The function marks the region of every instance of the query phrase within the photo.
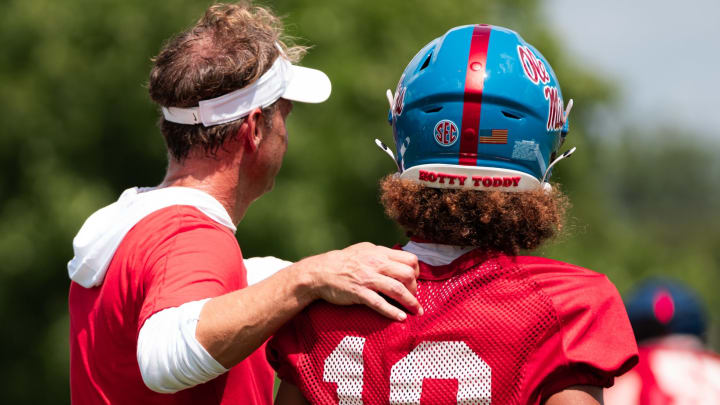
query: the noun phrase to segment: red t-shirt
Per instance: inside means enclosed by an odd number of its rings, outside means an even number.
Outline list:
[[[191,206],[172,206],[152,213],[140,221],[129,231],[116,251],[101,287],[86,289],[72,281],[69,294],[71,370],[71,399],[76,404],[268,404],[272,403],[273,373],[265,358],[263,347],[221,376],[206,383],[172,394],[157,394],[143,384],[136,356],[137,338],[143,323],[156,312],[188,302],[221,295],[247,286],[246,275],[239,246],[232,232]]]
[[[616,385],[606,393],[607,404],[620,405],[665,405],[720,404],[720,356],[699,347],[695,344],[687,344],[691,338],[679,335],[640,345],[639,350],[639,363],[633,370],[619,378]]]
[[[539,404],[553,394],[569,386],[583,384],[607,387],[612,385],[614,377],[626,372],[637,362],[637,349],[631,327],[617,290],[605,276],[582,268],[551,260],[533,257],[489,256],[478,250],[467,253],[448,265],[433,267],[421,262],[417,296],[425,311],[424,316],[409,316],[405,322],[393,322],[362,306],[336,306],[317,301],[284,326],[268,344],[268,357],[281,378],[297,385],[312,404],[382,404],[393,403],[416,404]]]

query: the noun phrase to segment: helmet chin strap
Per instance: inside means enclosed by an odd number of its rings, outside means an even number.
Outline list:
[[[553,166],[561,160],[570,156],[576,151],[576,147],[573,147],[556,158],[548,167],[545,172],[541,181],[542,187],[547,191],[551,190],[550,184],[546,182],[546,180]]]
[[[375,144],[383,151],[390,156],[395,164],[397,169],[397,173],[401,173],[402,171],[392,151],[388,146],[378,139],[375,139]],[[385,94],[391,111],[393,110],[393,103],[394,99],[392,91],[389,89],[387,89]]]
[[[375,139],[375,144],[382,150],[392,158],[394,163],[395,163],[397,169],[399,174],[401,171],[393,152],[392,151],[388,146],[378,139]],[[387,91],[390,92],[390,90]]]
[[[552,187],[550,183],[546,181],[552,167],[561,160],[568,157],[574,153],[577,147],[574,147],[569,150],[565,152],[554,160],[548,167],[545,172],[541,181],[541,186],[545,192],[552,192]],[[567,121],[570,113],[572,109],[574,104],[574,100],[570,99],[565,109],[563,116],[563,126]]]

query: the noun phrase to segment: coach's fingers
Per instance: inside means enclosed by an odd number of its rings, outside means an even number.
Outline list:
[[[378,247],[378,246],[373,244],[369,242],[360,242],[349,246],[342,250],[351,251],[361,251],[371,249]]]
[[[400,321],[404,321],[407,317],[405,312],[390,304],[377,293],[369,289],[363,289],[358,295],[359,303],[367,306],[382,315],[390,319]]]
[[[415,269],[407,265],[391,261],[387,261],[379,270],[380,274],[387,276],[400,282],[409,290],[411,294],[415,294],[417,289],[417,275]]]
[[[418,300],[403,284],[392,278],[384,276],[380,276],[372,282],[372,289],[379,293],[381,293],[395,301],[406,310],[412,313],[419,315],[423,315],[423,310]]]
[[[415,254],[401,250],[387,248],[385,247],[379,247],[384,250],[383,254],[384,253],[388,259],[405,264],[413,268],[417,271],[419,271],[419,268],[417,256]]]

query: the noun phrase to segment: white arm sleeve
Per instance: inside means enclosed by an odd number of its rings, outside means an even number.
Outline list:
[[[271,276],[277,272],[292,264],[292,262],[270,256],[266,257],[256,257],[244,259],[244,265],[247,271],[247,277],[248,285],[253,285]]]
[[[154,314],[145,322],[139,333],[137,348],[137,358],[143,380],[147,387],[158,393],[173,393],[208,381],[228,371],[210,355],[195,337],[196,329],[200,313],[208,299],[190,302],[177,307],[165,309]]]

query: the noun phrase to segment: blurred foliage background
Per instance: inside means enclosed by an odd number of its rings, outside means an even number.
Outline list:
[[[402,232],[383,215],[377,196],[377,180],[393,171],[393,163],[372,144],[376,137],[390,144],[393,136],[386,120],[388,108],[384,90],[394,87],[407,62],[420,47],[453,26],[481,22],[505,26],[516,30],[545,54],[560,79],[565,99],[576,99],[567,147],[578,146],[578,152],[555,171],[555,177],[574,202],[567,234],[535,253],[605,272],[623,293],[639,280],[653,275],[679,278],[702,293],[713,319],[709,342],[719,348],[720,295],[716,294],[720,279],[720,165],[717,145],[673,127],[646,134],[642,128],[626,128],[620,135],[593,132],[594,111],[617,103],[612,78],[578,66],[541,15],[539,0],[448,1],[286,0],[263,3],[285,17],[288,34],[313,47],[303,64],[323,69],[333,80],[333,96],[321,105],[296,105],[289,120],[290,146],[274,191],[260,199],[250,209],[237,234],[245,256],[274,255],[292,260],[365,240],[390,246],[404,239]],[[6,403],[69,403],[68,332],[66,263],[72,256],[71,240],[89,213],[115,200],[126,187],[160,183],[166,162],[163,143],[155,124],[159,109],[149,101],[145,86],[152,57],[167,38],[192,24],[210,2],[195,0],[152,1],[140,0],[0,0],[0,202],[0,311],[4,325],[0,340],[0,383]]]

